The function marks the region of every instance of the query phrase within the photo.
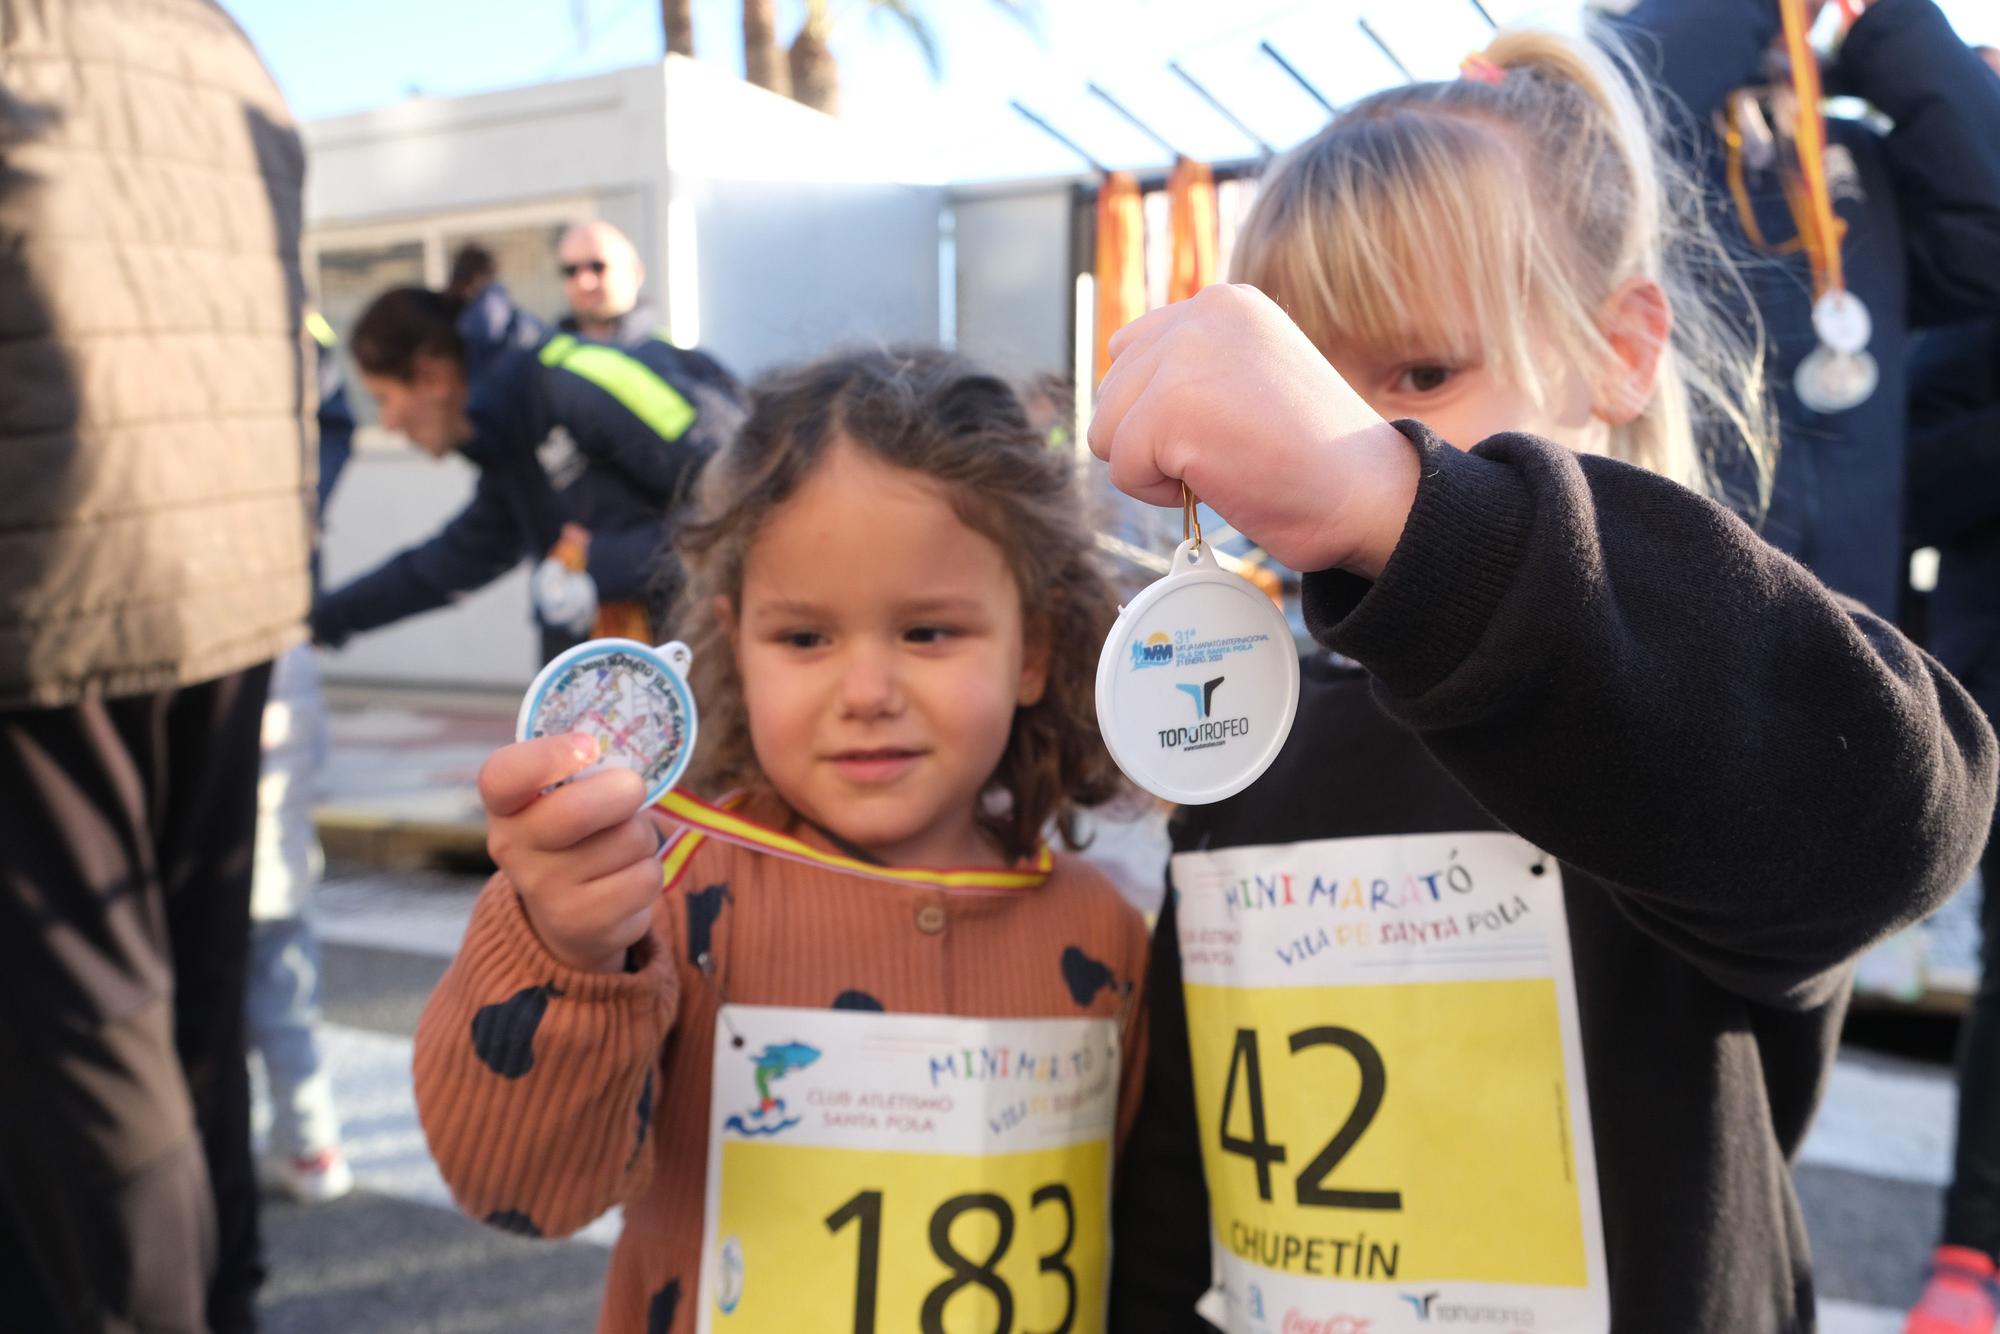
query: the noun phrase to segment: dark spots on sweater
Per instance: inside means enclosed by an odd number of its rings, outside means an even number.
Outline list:
[[[1107,988],[1116,989],[1117,983],[1114,975],[1108,966],[1085,953],[1081,948],[1071,945],[1065,949],[1061,957],[1061,970],[1063,978],[1076,1004],[1081,1007],[1089,1006],[1100,991]]]
[[[505,1078],[518,1078],[530,1071],[534,1064],[533,1040],[545,1014],[550,998],[564,994],[552,983],[523,989],[505,1001],[482,1007],[471,1020],[471,1037],[477,1055],[495,1073]]]
[[[885,1008],[881,1002],[869,992],[853,989],[849,989],[841,992],[834,1000],[831,1009],[842,1010],[882,1012]]]
[[[637,1129],[634,1147],[626,1166],[627,1171],[636,1163],[645,1143],[653,1112],[655,1085],[655,1071],[648,1068],[637,1106]]]
[[[537,1224],[525,1213],[513,1210],[495,1210],[484,1218],[486,1225],[524,1237],[541,1238],[544,1234]]]
[[[676,1278],[669,1281],[650,1301],[647,1314],[646,1334],[668,1334],[676,1314],[680,1295],[680,1280]]]
[[[703,957],[710,952],[713,927],[728,895],[727,883],[716,883],[686,895],[688,960],[692,964],[701,965]]]

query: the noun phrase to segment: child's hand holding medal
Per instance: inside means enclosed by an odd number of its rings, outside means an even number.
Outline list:
[[[1189,531],[1167,574],[1126,606],[1106,643],[1097,678],[1098,722],[1108,748],[1129,778],[1160,797],[1190,805],[1221,800],[1251,784],[1277,756],[1291,727],[1298,694],[1298,654],[1286,618],[1261,590],[1218,567],[1200,538],[1195,493],[1273,557],[1300,571],[1342,568],[1369,577],[1379,574],[1399,538],[1417,486],[1417,454],[1406,439],[1360,399],[1297,327],[1266,297],[1249,287],[1211,287],[1189,300],[1151,313],[1119,332],[1088,439],[1121,490],[1154,504],[1183,504]]]

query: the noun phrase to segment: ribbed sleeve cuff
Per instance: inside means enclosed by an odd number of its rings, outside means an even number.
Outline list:
[[[654,1099],[657,1059],[675,1013],[678,980],[668,951],[656,948],[636,973],[580,973],[553,959],[535,935],[510,883],[496,875],[480,896],[459,954],[427,1007],[417,1035],[414,1072],[421,1118],[436,1160],[461,1205],[476,1218],[529,1235],[562,1235],[586,1224],[623,1196],[627,1176],[638,1166]]]
[[[344,620],[340,615],[336,604],[323,594],[314,599],[308,615],[308,621],[312,642],[330,648],[339,648],[350,637]]]
[[[1372,582],[1338,570],[1305,575],[1301,602],[1308,628],[1322,644],[1361,663],[1391,694],[1407,698],[1422,694],[1446,678],[1477,647],[1515,579],[1527,541],[1534,508],[1527,485],[1515,468],[1453,449],[1420,423],[1403,419],[1393,423],[1420,453],[1420,481],[1403,533],[1380,576]]]

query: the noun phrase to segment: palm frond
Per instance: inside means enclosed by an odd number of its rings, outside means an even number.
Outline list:
[[[941,52],[935,32],[919,9],[909,0],[869,0],[869,8],[876,13],[886,13],[900,23],[917,46],[933,79],[941,77],[943,70]]]

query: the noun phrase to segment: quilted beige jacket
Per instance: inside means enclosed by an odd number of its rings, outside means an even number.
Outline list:
[[[247,39],[212,0],[0,0],[0,708],[63,706],[89,694],[128,695],[214,678],[265,661],[299,638],[308,596],[310,458],[315,445],[299,254],[303,150],[280,95]]]

